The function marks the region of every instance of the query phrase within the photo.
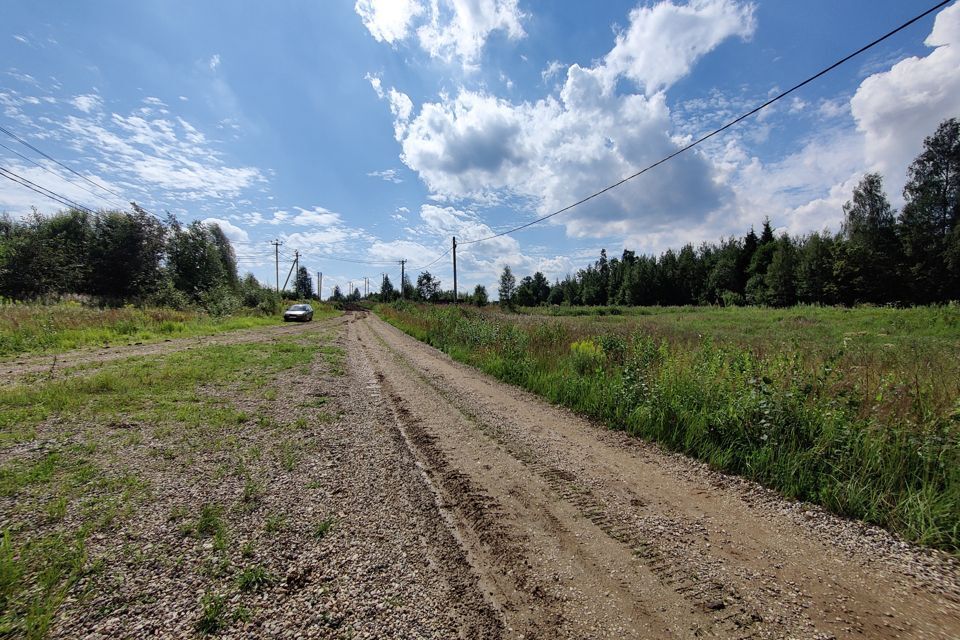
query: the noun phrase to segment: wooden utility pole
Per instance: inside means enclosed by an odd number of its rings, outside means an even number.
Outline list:
[[[454,305],[459,303],[458,295],[457,270],[456,252],[457,246],[456,237],[453,235],[452,242],[453,270]]]
[[[279,241],[276,240],[271,243],[275,249],[275,259],[276,281],[276,288],[278,294],[280,290],[279,283],[279,258],[278,249],[281,244]]]
[[[318,301],[322,301],[322,272],[317,271],[317,291]]]
[[[401,268],[400,296],[401,300],[405,298],[405,266],[406,260],[400,260]]]

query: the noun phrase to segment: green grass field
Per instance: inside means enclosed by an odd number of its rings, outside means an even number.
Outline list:
[[[258,315],[254,313],[217,317],[194,311],[176,311],[171,309],[126,307],[111,309],[90,308],[72,302],[51,305],[33,304],[0,304],[0,359],[15,357],[24,354],[52,353],[88,346],[119,345],[168,339],[210,335],[228,331],[281,324],[282,317]],[[337,313],[328,305],[315,305],[315,320],[331,317]]]
[[[106,364],[96,371],[8,386],[0,391],[0,547],[0,637],[45,638],[64,600],[92,598],[98,589],[109,591],[115,576],[131,563],[178,562],[178,571],[201,571],[213,589],[243,591],[250,583],[267,579],[252,569],[232,583],[240,568],[229,563],[247,562],[254,548],[239,550],[232,527],[250,526],[254,508],[270,480],[292,470],[309,446],[300,436],[306,426],[330,419],[323,407],[300,407],[297,422],[282,422],[272,410],[286,371],[306,368],[318,356],[337,364],[340,353],[326,333],[310,332],[257,343],[200,347],[163,356],[138,357]],[[169,486],[194,482],[210,485],[229,483],[244,487],[239,504],[194,504],[190,489],[173,500]],[[129,538],[128,527],[173,501],[167,517],[174,545],[168,548],[162,539]],[[202,568],[182,563],[180,540],[211,538],[212,548]],[[167,478],[158,490],[150,477]],[[214,630],[226,625],[218,616]]]
[[[885,526],[912,540],[955,552],[960,551],[960,307],[902,309],[872,308],[847,309],[804,307],[782,310],[755,308],[557,309],[508,314],[495,309],[479,310],[400,305],[379,307],[381,316],[410,334],[450,353],[453,357],[610,425],[711,463],[715,468],[752,478],[789,496],[816,502],[835,512]]]

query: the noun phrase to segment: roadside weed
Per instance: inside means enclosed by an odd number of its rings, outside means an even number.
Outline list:
[[[318,540],[322,539],[332,530],[335,521],[332,517],[328,517],[315,525],[314,530],[314,537]]]

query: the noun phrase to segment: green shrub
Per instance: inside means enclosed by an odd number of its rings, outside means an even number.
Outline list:
[[[232,315],[238,311],[241,307],[241,300],[232,289],[226,286],[220,286],[200,294],[200,305],[212,316],[220,318]]]
[[[164,279],[156,292],[155,292],[148,297],[149,303],[154,306],[168,308],[180,311],[185,310],[190,307],[191,302],[187,294],[175,288],[173,284],[169,279]]]

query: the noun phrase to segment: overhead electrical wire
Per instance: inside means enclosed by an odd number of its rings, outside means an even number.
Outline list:
[[[98,215],[95,211],[67,197],[39,185],[22,176],[3,167],[0,167],[0,175],[7,178],[12,181],[22,185],[33,191],[68,207],[80,210],[93,215]]]
[[[0,131],[11,137],[30,149],[58,165],[89,183],[122,199],[122,195],[111,189],[83,175],[39,149],[27,141],[11,131],[0,125]]]
[[[412,267],[412,270],[418,270],[427,268],[431,266],[446,256],[449,255],[453,248],[451,247],[441,254],[431,262],[422,266]]]
[[[82,174],[33,145],[15,133],[0,125],[0,131],[38,154],[54,163],[90,184],[119,198],[125,202],[124,196],[116,191]],[[137,204],[138,208],[162,221],[160,216]]]
[[[374,266],[390,266],[398,264],[398,261],[394,260],[390,261],[368,261],[338,256],[332,256],[320,254],[310,256],[314,259],[320,261],[326,260],[344,262]],[[303,257],[307,254],[301,253],[301,257]]]
[[[565,207],[510,229],[477,239],[461,241],[457,245],[467,245],[485,241],[517,232],[568,211],[614,189],[710,139],[810,83],[910,26],[916,22],[953,1],[954,0],[943,0],[925,11],[811,76],[731,121],[638,171]]]
[[[84,186],[66,178],[62,175],[55,172],[48,167],[25,155],[1,142],[0,146],[8,151],[29,162],[46,172],[87,192],[88,193],[109,204],[113,207],[117,207],[117,202],[106,197],[102,193],[98,193]],[[121,209],[127,206],[126,204],[120,206]]]

